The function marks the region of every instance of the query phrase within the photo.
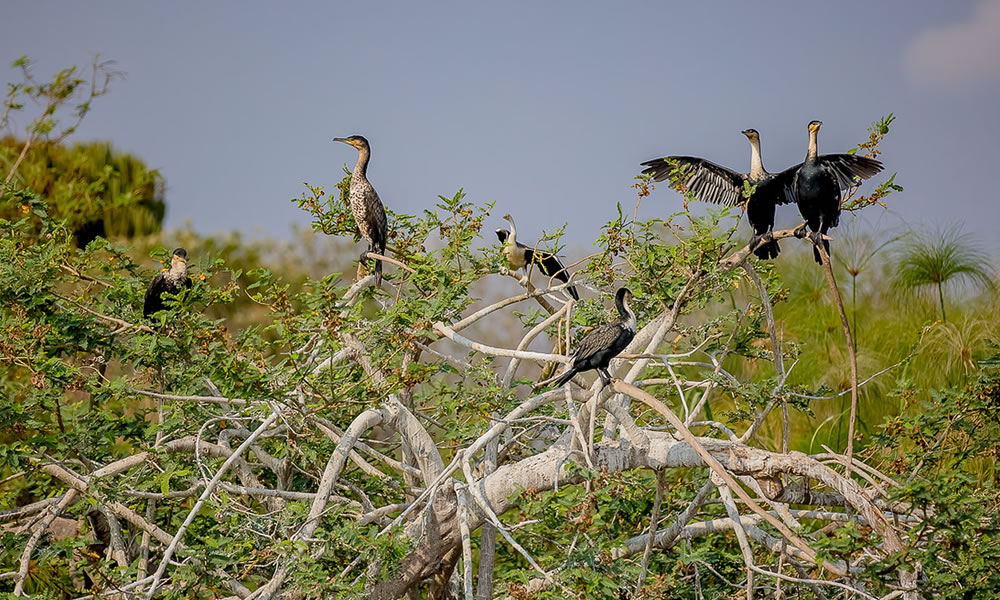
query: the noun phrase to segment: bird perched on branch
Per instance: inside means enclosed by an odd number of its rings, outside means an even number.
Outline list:
[[[560,387],[569,381],[578,373],[596,368],[604,387],[610,383],[611,377],[607,369],[611,360],[625,349],[635,336],[636,328],[636,316],[629,304],[633,294],[626,288],[622,287],[617,290],[615,298],[616,307],[620,316],[618,320],[599,326],[587,334],[582,340],[569,369],[556,381],[556,387]]]
[[[333,141],[349,144],[358,150],[358,160],[351,176],[349,192],[349,201],[355,222],[361,235],[368,243],[368,250],[361,254],[360,260],[363,265],[371,252],[384,255],[387,242],[387,220],[382,202],[366,175],[371,154],[369,141],[364,137],[357,134],[346,138],[334,138]],[[382,261],[375,258],[375,274],[376,286],[380,286],[382,277]]]
[[[192,284],[191,280],[187,273],[187,254],[185,248],[178,248],[173,251],[169,269],[160,272],[152,280],[145,295],[143,314],[147,318],[165,308],[163,294],[168,293],[176,295],[184,289],[190,288]]]
[[[793,189],[795,174],[800,165],[796,165],[777,174],[772,174],[765,170],[762,163],[759,134],[754,128],[740,132],[749,139],[751,147],[751,161],[749,173],[739,173],[701,158],[685,156],[670,156],[644,162],[643,174],[650,175],[658,182],[669,179],[670,186],[681,192],[691,192],[697,200],[730,206],[735,206],[743,202],[745,183],[756,187],[747,201],[746,214],[755,235],[748,244],[755,246],[763,239],[767,242],[754,250],[755,255],[764,260],[778,257],[780,250],[777,240],[768,239],[773,229],[776,205],[792,203],[795,199]]]
[[[534,249],[518,242],[516,238],[516,228],[512,217],[508,214],[502,217],[510,223],[510,231],[503,229],[495,230],[499,240],[503,245],[503,250],[511,269],[524,269],[527,274],[529,264],[536,264],[542,273],[564,283],[569,283],[569,276],[568,272],[561,262],[554,254]],[[576,287],[566,287],[568,293],[572,296],[574,300],[580,300]]]
[[[857,185],[858,181],[872,177],[883,169],[880,161],[851,154],[840,154],[818,155],[818,132],[823,122],[815,120],[808,124],[809,142],[806,159],[796,172],[794,183],[795,198],[801,214],[812,233],[810,237],[815,245],[822,243],[828,255],[830,251],[829,242],[821,238],[829,229],[838,226],[841,209],[841,190]],[[814,247],[814,257],[817,263],[823,264],[818,249]],[[802,227],[796,230],[797,237],[805,237],[806,229]]]

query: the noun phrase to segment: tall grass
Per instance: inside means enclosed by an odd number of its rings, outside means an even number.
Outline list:
[[[929,232],[916,232],[908,235],[896,255],[897,270],[892,282],[894,289],[904,293],[936,292],[942,321],[947,322],[945,290],[965,283],[983,290],[992,286],[989,258],[968,235],[955,226],[939,228]]]
[[[887,418],[899,414],[914,404],[914,397],[966,382],[990,351],[990,342],[999,336],[1000,298],[989,274],[986,259],[971,240],[953,229],[930,233],[912,233],[876,239],[856,232],[837,245],[845,250],[833,256],[841,289],[850,293],[843,301],[850,306],[861,382],[884,370],[891,369],[861,386],[859,400],[859,430],[864,437]],[[787,341],[794,342],[801,354],[788,384],[827,388],[808,404],[811,414],[801,410],[792,419],[792,447],[805,451],[818,451],[823,443],[840,449],[846,445],[843,416],[850,400],[846,393],[850,387],[848,362],[836,310],[819,269],[814,266],[810,253],[792,246],[775,266],[788,291],[786,299],[775,306],[775,315]],[[933,288],[938,294],[918,293],[921,286],[900,286],[901,261],[918,264],[925,256],[933,260]],[[947,322],[935,320],[938,309],[945,311],[944,289],[950,287]],[[920,281],[915,270],[903,276],[910,282]],[[964,279],[974,285],[963,287],[955,284]]]

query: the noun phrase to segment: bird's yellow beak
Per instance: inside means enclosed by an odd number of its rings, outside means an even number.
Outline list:
[[[339,142],[340,142],[354,146],[354,142],[347,138],[334,137],[332,141]]]

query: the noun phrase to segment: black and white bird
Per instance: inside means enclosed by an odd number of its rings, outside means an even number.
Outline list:
[[[367,169],[371,154],[369,141],[364,137],[357,134],[346,138],[334,138],[333,141],[349,144],[359,151],[358,161],[352,173],[349,191],[349,201],[355,222],[361,235],[368,243],[368,250],[360,255],[360,261],[364,264],[370,252],[384,255],[387,242],[387,221],[383,205],[376,191],[367,178]],[[382,277],[382,261],[375,258],[375,276],[376,286],[380,286]]]
[[[735,206],[743,202],[744,182],[756,187],[747,201],[746,211],[748,220],[754,231],[754,236],[749,243],[753,248],[764,238],[765,243],[754,249],[755,255],[764,260],[776,258],[780,251],[777,240],[769,239],[774,226],[776,206],[795,202],[793,189],[795,174],[800,165],[796,165],[777,174],[771,174],[763,167],[761,154],[759,133],[753,128],[740,132],[749,139],[751,147],[751,160],[749,173],[739,173],[701,158],[685,156],[670,156],[644,162],[643,174],[651,175],[658,182],[669,179],[671,187],[682,192],[691,192],[697,200],[730,206]]]
[[[794,181],[794,195],[801,215],[807,228],[812,231],[811,238],[814,244],[822,243],[828,256],[830,252],[829,242],[821,238],[829,229],[838,226],[841,209],[841,191],[858,184],[858,179],[868,179],[881,171],[883,167],[880,161],[851,154],[838,154],[818,155],[818,132],[823,122],[815,120],[808,124],[809,142],[806,159],[796,171]],[[822,263],[818,248],[813,248],[816,263]],[[805,226],[796,231],[796,236],[805,237]]]
[[[556,381],[556,386],[560,387],[569,381],[578,373],[589,370],[596,369],[604,387],[610,383],[611,377],[607,369],[611,360],[624,350],[636,335],[636,316],[629,304],[633,294],[626,288],[622,287],[617,290],[615,298],[616,307],[620,316],[618,320],[599,326],[588,333],[581,342],[569,369]]]
[[[535,264],[543,274],[565,283],[570,281],[568,272],[559,259],[554,254],[531,248],[517,241],[515,224],[511,216],[507,214],[502,217],[510,223],[510,230],[502,229],[495,230],[499,240],[503,245],[503,250],[511,269],[524,269],[527,274],[529,264]],[[579,295],[575,287],[571,286],[565,289],[575,300],[579,300]]]
[[[178,248],[173,251],[170,268],[160,272],[152,280],[145,295],[143,313],[144,317],[148,317],[165,308],[165,299],[161,296],[165,293],[176,295],[184,289],[191,287],[192,283],[187,273],[187,254],[184,248]]]

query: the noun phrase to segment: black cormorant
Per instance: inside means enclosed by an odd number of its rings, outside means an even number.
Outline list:
[[[529,264],[535,263],[543,274],[565,283],[569,283],[569,275],[566,269],[554,254],[534,249],[518,242],[516,238],[516,228],[512,217],[508,214],[502,217],[510,223],[510,231],[503,229],[497,229],[496,233],[499,240],[504,246],[504,253],[511,268],[516,269],[522,268],[527,272]],[[575,300],[579,300],[579,296],[575,287],[571,286],[566,290]]]
[[[620,317],[618,320],[599,326],[587,334],[581,342],[569,370],[557,380],[556,386],[560,387],[569,381],[575,374],[596,368],[604,387],[610,383],[611,377],[607,370],[611,360],[626,348],[635,336],[636,326],[636,316],[629,305],[632,295],[627,288],[622,287],[617,290],[615,300]]]
[[[828,255],[830,251],[829,242],[821,238],[829,229],[838,225],[841,208],[841,190],[856,185],[856,178],[865,179],[870,178],[882,170],[880,161],[851,154],[841,154],[817,155],[817,137],[822,121],[813,121],[808,124],[809,144],[806,159],[797,170],[794,180],[794,193],[799,210],[809,229],[813,232],[811,238],[815,244],[822,242]],[[817,263],[822,263],[818,249],[814,247],[814,257]],[[805,227],[796,230],[797,236],[804,237]]]
[[[359,135],[353,135],[346,138],[334,138],[334,141],[346,143],[356,148],[359,154],[358,161],[352,173],[349,192],[350,205],[358,230],[368,243],[368,250],[360,255],[360,259],[363,265],[370,251],[384,256],[387,240],[387,221],[382,203],[372,184],[368,180],[366,174],[370,156],[370,146],[367,139]],[[375,259],[376,286],[381,286],[382,270],[382,261]]]
[[[145,295],[143,313],[146,318],[165,308],[164,300],[161,294],[168,293],[176,295],[183,289],[190,288],[192,284],[191,280],[187,273],[186,251],[182,248],[178,248],[173,251],[170,268],[157,274],[150,284]]]
[[[671,156],[644,162],[643,174],[651,175],[656,182],[671,178],[670,186],[682,192],[689,191],[699,200],[730,206],[735,206],[743,201],[744,181],[756,186],[747,203],[747,218],[755,233],[749,244],[754,247],[763,237],[769,237],[774,225],[776,205],[795,202],[793,190],[795,172],[799,164],[777,174],[767,173],[762,164],[759,134],[754,128],[742,131],[751,144],[751,162],[749,174],[741,174],[701,158],[684,156]],[[761,259],[776,258],[780,250],[777,240],[770,240],[753,251]]]

